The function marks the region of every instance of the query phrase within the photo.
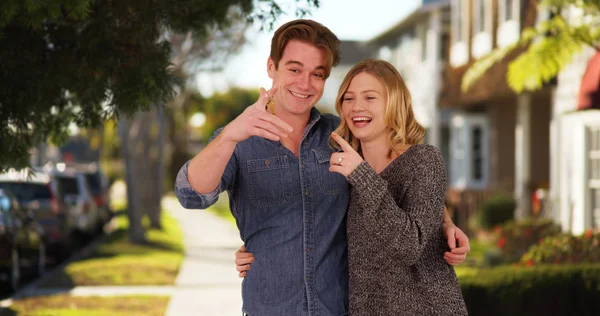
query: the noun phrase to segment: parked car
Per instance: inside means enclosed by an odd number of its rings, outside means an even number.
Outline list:
[[[49,259],[55,263],[59,262],[67,258],[71,253],[72,248],[71,241],[74,228],[72,224],[73,220],[69,220],[64,204],[57,199],[56,195],[52,192],[50,176],[42,171],[38,169],[36,173],[10,171],[0,175],[0,188],[5,189],[13,193],[22,207],[33,212],[37,222],[44,228],[47,238],[47,252]]]
[[[44,273],[46,265],[46,247],[45,234],[43,228],[35,221],[33,212],[22,209],[16,197],[9,191],[4,189],[0,189],[0,282],[5,284],[13,290],[15,290],[20,286],[22,275],[40,275]]]
[[[109,222],[113,215],[112,209],[110,207],[110,197],[108,179],[96,163],[90,163],[76,166],[75,169],[82,173],[88,186],[98,209],[99,215],[102,219],[102,223],[105,224]]]
[[[92,191],[86,181],[85,174],[73,168],[58,164],[47,171],[50,177],[51,188],[58,198],[65,206],[77,236],[77,240],[84,239],[88,240],[101,232],[104,224],[103,219],[97,206],[93,196]]]

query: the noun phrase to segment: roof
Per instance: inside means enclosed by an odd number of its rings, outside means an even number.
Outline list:
[[[581,81],[577,105],[577,110],[594,109],[600,109],[600,52],[594,55],[590,60]]]
[[[340,65],[353,65],[362,60],[368,58],[372,58],[375,50],[371,46],[367,45],[363,42],[359,41],[354,41],[342,40],[340,43],[340,47],[341,56]]]
[[[28,172],[26,169],[18,171],[12,169],[7,172],[0,174],[0,181],[5,182],[22,182],[41,183],[45,183],[49,182],[49,176],[44,172],[39,170],[35,170],[35,172]]]
[[[375,45],[389,40],[396,37],[404,32],[408,28],[420,21],[432,11],[439,8],[443,8],[450,7],[450,0],[440,0],[436,1],[422,1],[425,3],[423,5],[416,9],[406,17],[401,20],[397,23],[386,30],[366,42],[370,45]]]

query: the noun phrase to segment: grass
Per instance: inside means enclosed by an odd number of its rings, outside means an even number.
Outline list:
[[[183,246],[182,233],[175,219],[169,216],[166,211],[162,211],[162,230],[152,229],[146,229],[147,244],[142,245],[130,243],[127,235],[128,221],[124,213],[115,218],[118,228],[99,245],[89,257],[70,263],[63,271],[53,274],[39,286],[44,288],[55,287],[89,286],[108,285],[170,285],[174,284],[181,263],[183,259]]]
[[[169,301],[169,297],[161,296],[130,296],[108,297],[73,297],[69,295],[56,295],[52,296],[47,296],[33,297],[16,300],[10,308],[4,310],[0,309],[0,316],[20,315],[41,316],[137,316],[160,316],[164,315]]]
[[[229,207],[229,200],[228,196],[226,192],[224,192],[220,194],[219,199],[215,204],[208,208],[208,212],[209,211],[226,220],[234,225],[236,225],[236,223],[235,219],[232,214]]]

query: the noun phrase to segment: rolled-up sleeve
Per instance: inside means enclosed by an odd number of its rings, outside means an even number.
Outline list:
[[[188,168],[190,161],[186,162],[179,171],[176,178],[174,191],[180,203],[184,208],[191,209],[205,209],[217,202],[220,193],[232,187],[233,187],[237,170],[236,155],[234,152],[225,169],[222,177],[220,183],[214,191],[204,194],[199,193],[193,189],[188,179]],[[218,128],[208,142],[212,141],[224,128]]]
[[[175,183],[175,194],[183,207],[187,209],[206,209],[217,201],[220,193],[221,193],[220,186],[213,191],[205,194],[200,194],[193,189],[190,184],[187,177],[189,161],[182,166],[177,175]]]

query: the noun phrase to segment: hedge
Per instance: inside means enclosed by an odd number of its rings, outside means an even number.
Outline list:
[[[470,316],[484,315],[486,316],[503,315],[600,315],[600,265],[551,265],[531,267],[509,266],[503,266],[491,269],[482,269],[475,273],[471,273],[461,276],[459,280]]]

